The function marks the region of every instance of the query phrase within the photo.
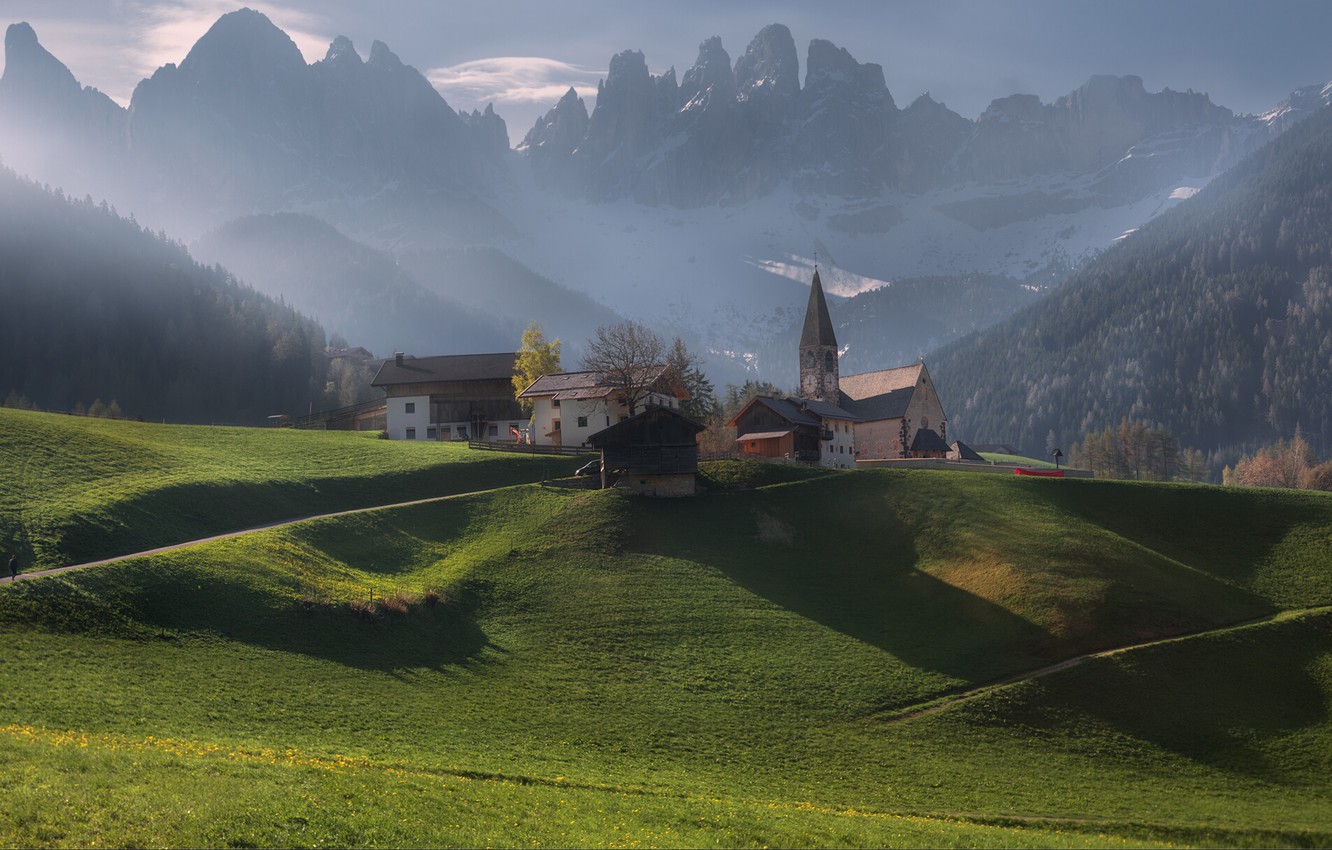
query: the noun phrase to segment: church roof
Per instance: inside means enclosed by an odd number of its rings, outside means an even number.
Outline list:
[[[945,452],[950,451],[950,447],[937,432],[928,428],[921,428],[917,432],[910,448],[912,452],[932,451]]]
[[[964,442],[958,440],[951,443],[951,450],[958,455],[958,459],[972,461],[984,461],[984,458]]]
[[[915,387],[913,385],[866,398],[860,399],[851,398],[844,391],[841,396],[842,407],[852,412],[862,421],[877,421],[900,418],[905,416],[914,395]]]
[[[817,269],[815,269],[811,285],[810,295],[800,341],[800,348],[814,346],[837,345],[833,326],[823,290]]]
[[[891,369],[852,375],[841,376],[839,380],[840,390],[852,399],[867,399],[902,389],[913,389],[919,380],[924,365],[924,361]]]

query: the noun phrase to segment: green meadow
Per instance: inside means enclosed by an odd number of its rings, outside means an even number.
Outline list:
[[[149,557],[0,586],[0,843],[9,846],[957,846],[1326,846],[1332,839],[1332,498],[1326,494],[908,471],[808,472],[744,463],[705,464],[706,494],[666,502],[529,484],[392,510],[317,520]],[[156,505],[159,536],[189,539],[198,519],[156,491],[128,448],[139,432],[160,481],[197,482],[225,504],[248,505],[270,480],[299,515],[318,512],[302,499],[351,502],[358,477],[375,497],[396,487],[419,497],[457,477],[461,493],[500,485],[538,459],[505,457],[498,467],[453,448],[284,432],[232,433],[115,423],[121,430],[89,433],[102,455],[70,449],[48,475],[52,515],[87,481],[107,480],[98,515],[134,524],[108,480],[143,482],[129,496]],[[3,413],[4,452],[24,457],[65,419]],[[51,536],[62,556],[81,557],[73,508]],[[28,516],[14,487],[0,500],[0,535]],[[1109,651],[1045,676],[1024,675],[1071,658]]]
[[[578,465],[573,458],[529,457],[467,451],[465,445],[445,443],[409,444],[375,439],[376,434],[225,427],[176,426],[43,414],[0,407],[0,550],[20,552],[25,569],[53,567],[154,548],[296,517],[510,485],[566,475]]]

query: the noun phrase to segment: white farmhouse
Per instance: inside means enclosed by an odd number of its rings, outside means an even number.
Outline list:
[[[546,374],[534,382],[517,397],[533,402],[531,435],[533,442],[544,445],[585,446],[590,436],[629,418],[631,413],[620,389],[608,383],[602,373],[592,371]],[[679,403],[689,398],[687,391],[669,377],[663,365],[643,372],[638,388],[646,391],[639,399],[633,414],[650,407],[679,408]]]

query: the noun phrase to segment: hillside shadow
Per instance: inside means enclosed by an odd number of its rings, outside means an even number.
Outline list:
[[[485,587],[475,582],[462,582],[433,604],[422,598],[415,599],[401,612],[387,609],[380,598],[370,614],[353,605],[371,600],[312,601],[312,605],[286,601],[251,587],[191,572],[181,581],[159,578],[153,582],[151,595],[141,595],[131,602],[136,623],[182,635],[209,635],[277,652],[294,653],[360,669],[392,672],[476,665],[483,650],[495,648],[478,623],[476,612],[484,603]]]
[[[63,517],[51,533],[58,539],[56,561],[39,565],[45,567],[87,562],[318,514],[535,482],[559,475],[568,475],[576,466],[577,458],[534,458],[479,460],[409,472],[385,473],[377,476],[316,478],[305,481],[282,480],[179,483],[144,492],[86,513]]]
[[[1070,710],[1092,717],[1130,739],[1143,741],[1187,759],[1230,773],[1269,782],[1306,781],[1311,772],[1326,771],[1328,758],[1312,766],[1308,758],[1290,759],[1291,752],[1265,747],[1300,731],[1329,723],[1331,696],[1310,671],[1332,646],[1332,619],[1325,615],[1315,620],[1267,624],[1217,636],[1171,643],[1095,661],[1045,680],[1027,702],[1035,704],[1032,714],[1021,721],[1056,735],[1067,726]]]
[[[1050,633],[998,604],[947,583],[916,568],[919,556],[907,527],[894,512],[880,504],[872,512],[871,527],[849,537],[846,524],[793,521],[803,502],[817,496],[807,492],[794,498],[774,491],[702,498],[689,505],[651,505],[638,513],[632,546],[646,552],[690,560],[716,569],[737,585],[807,619],[889,653],[912,667],[978,683],[1044,663],[1057,642]],[[709,499],[738,499],[721,510]],[[672,533],[687,528],[688,534]]]
[[[1070,481],[1049,493],[1050,502],[1068,513],[1218,579],[1248,587],[1258,570],[1295,527],[1304,524],[1319,524],[1332,527],[1332,499],[1322,500],[1297,492],[1265,491],[1248,488],[1189,487],[1138,484],[1127,482],[1092,482]]]

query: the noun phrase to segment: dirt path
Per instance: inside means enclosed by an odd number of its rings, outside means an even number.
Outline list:
[[[0,584],[42,577],[85,568],[110,564],[134,558],[158,554],[192,547],[212,542],[309,521],[405,507],[489,493],[506,488],[498,487],[481,490],[420,499],[391,504],[352,509],[277,521],[236,531],[219,534],[212,536],[90,562],[21,573],[15,579],[8,576],[0,577]]]
[[[1262,625],[1282,619],[1332,612],[1332,606],[1318,606],[1310,608],[1282,611],[1266,616],[1187,633],[1130,644],[1080,655],[1046,666],[980,685],[921,704],[886,713],[886,719],[893,723],[903,722],[942,711],[962,703],[982,697],[1002,688],[1061,672],[1091,660],[1178,641],[1184,641],[1237,629]]]

